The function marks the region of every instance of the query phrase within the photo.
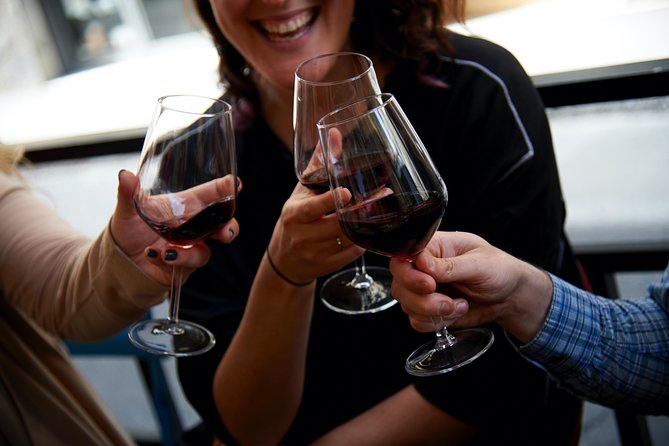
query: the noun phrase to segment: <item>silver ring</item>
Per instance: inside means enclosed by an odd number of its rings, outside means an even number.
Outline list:
[[[339,236],[337,236],[336,239],[336,241],[341,251],[342,250],[344,249],[343,244]]]

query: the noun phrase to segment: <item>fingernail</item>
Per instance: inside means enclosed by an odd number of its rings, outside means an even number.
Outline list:
[[[452,306],[450,303],[446,302],[441,302],[439,308],[439,314],[445,316],[450,315],[452,312]]]
[[[158,253],[156,250],[152,249],[148,249],[146,255],[151,258],[156,258],[158,257]]]
[[[468,306],[466,302],[462,301],[457,301],[455,307],[455,314],[462,315],[460,314],[464,314],[467,310]]]
[[[164,259],[167,261],[173,261],[177,259],[178,255],[177,251],[172,249],[170,249],[165,252],[165,254]]]
[[[125,170],[126,169],[121,169],[118,173],[118,176],[119,180],[122,174]]]
[[[234,230],[233,229],[229,229],[229,233],[231,238],[234,238],[235,234]]]

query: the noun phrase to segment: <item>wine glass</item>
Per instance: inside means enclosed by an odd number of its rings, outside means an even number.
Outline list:
[[[175,95],[159,97],[153,119],[145,139],[138,172],[139,184],[134,194],[134,204],[139,215],[150,227],[169,243],[187,248],[210,235],[232,218],[235,210],[237,185],[234,136],[230,105],[224,101],[200,96]],[[182,275],[180,267],[174,266],[169,296],[168,318],[144,320],[133,325],[129,331],[129,339],[137,347],[148,352],[173,356],[189,356],[204,353],[213,347],[215,340],[212,333],[201,325],[178,319]]]
[[[439,226],[448,200],[447,189],[422,143],[393,95],[387,93],[372,96],[329,113],[317,122],[331,186],[335,199],[338,220],[344,234],[357,245],[380,254],[412,261],[425,247]],[[438,340],[428,342],[413,352],[406,361],[405,368],[411,375],[426,376],[444,373],[469,363],[489,349],[494,339],[492,332],[480,327],[449,333],[442,321],[440,325],[434,324]]]
[[[371,60],[366,55],[350,52],[341,52],[316,56],[301,63],[296,69],[295,78],[293,117],[294,137],[294,154],[296,174],[301,184],[320,194],[329,190],[329,183],[327,173],[323,160],[316,123],[325,114],[339,107],[371,95],[381,92]],[[365,266],[364,254],[356,261],[355,268],[344,270],[331,276],[321,287],[320,298],[328,308],[341,313],[351,314],[370,313],[381,311],[397,303],[390,293],[392,277],[387,268]]]

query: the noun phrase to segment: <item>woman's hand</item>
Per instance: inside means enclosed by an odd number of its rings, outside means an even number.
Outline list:
[[[291,195],[284,205],[281,215],[276,224],[268,249],[274,266],[287,278],[296,283],[307,283],[327,274],[340,269],[362,255],[364,249],[356,246],[343,235],[334,212],[335,207],[333,194],[329,192],[318,195],[298,183]]]
[[[161,284],[168,286],[171,280],[173,266],[177,265],[183,268],[183,281],[196,269],[206,264],[210,256],[210,250],[204,241],[198,242],[192,247],[187,249],[169,244],[157,235],[138,215],[133,204],[133,193],[138,184],[138,178],[129,171],[122,170],[119,174],[119,184],[117,198],[117,205],[111,221],[111,232],[115,241],[120,248],[145,274]],[[239,224],[234,218],[211,237],[225,243],[231,243],[239,232]]]

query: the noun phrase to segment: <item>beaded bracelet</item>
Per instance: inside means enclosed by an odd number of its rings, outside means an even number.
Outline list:
[[[272,260],[268,249],[266,249],[266,254],[270,265],[276,274],[285,281],[290,284],[297,287],[303,287],[311,284],[314,281],[310,281],[305,283],[301,283],[293,281],[285,276],[284,274],[280,272]]]

